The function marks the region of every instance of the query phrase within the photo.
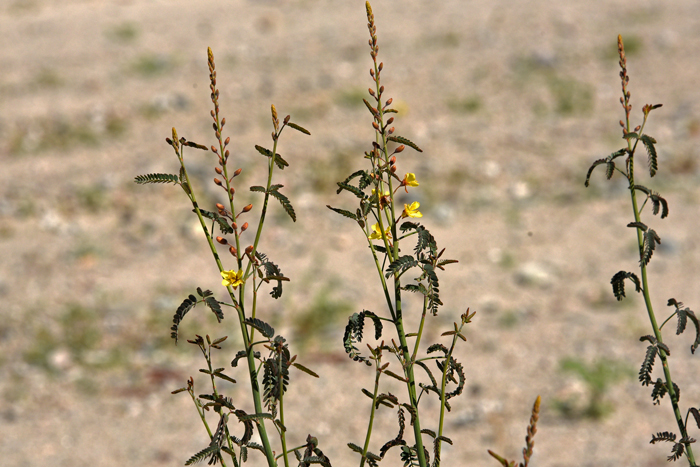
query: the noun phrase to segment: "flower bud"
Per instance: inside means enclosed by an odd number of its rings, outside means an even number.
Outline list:
[[[388,122],[386,122],[388,126],[389,124],[393,123],[394,119],[395,118],[391,117],[386,121]]]
[[[215,167],[215,172],[220,175],[222,175],[223,172],[221,168],[217,167]]]
[[[216,153],[217,154],[218,154],[218,150],[215,148],[216,147],[212,145],[211,148],[212,152]]]
[[[243,232],[248,229],[249,224],[247,222],[243,224],[241,228],[241,232]]]
[[[225,209],[225,208],[222,204],[218,203],[216,205],[217,210],[220,212],[224,211]]]
[[[380,72],[383,68],[383,62],[380,62],[379,67],[378,65],[378,69]]]
[[[284,123],[285,125],[289,123],[291,117],[292,116],[288,115],[284,118]]]
[[[225,147],[226,146],[230,143],[230,137],[227,137],[224,143]]]
[[[235,194],[235,190],[234,187],[230,187],[229,190],[230,194],[233,195]]]
[[[379,130],[379,127],[377,123],[376,122],[372,122],[372,126],[376,129],[374,130]]]
[[[235,247],[231,246],[229,249],[229,251],[235,258],[237,255],[237,251]]]
[[[253,250],[253,246],[251,245],[249,245],[245,250],[246,254],[250,255],[251,254]]]
[[[235,222],[233,222],[232,225],[231,225],[234,230],[237,230],[238,228],[237,223]]]
[[[398,153],[402,152],[405,148],[405,146],[403,145],[401,145],[397,147],[394,152],[397,153]]]
[[[382,86],[384,85],[380,86],[379,91],[379,92],[381,95],[384,91],[384,86]]]
[[[248,204],[250,205],[245,206],[242,211],[243,212],[248,212],[252,209],[253,205],[252,204]]]
[[[228,158],[230,154],[230,153],[228,149],[226,149],[224,155],[224,157]]]
[[[393,98],[389,98],[386,102],[385,104],[386,106],[390,105],[393,101]]]
[[[222,182],[218,178],[214,178],[214,183],[219,186],[222,186]]]
[[[226,119],[224,118],[223,117],[221,121],[221,125],[222,129],[224,127],[226,123]]]
[[[242,168],[237,169],[234,173],[234,176],[236,176],[240,175],[241,171],[242,173]]]
[[[396,156],[392,156],[390,160],[390,164],[393,165],[396,163]]]
[[[213,109],[210,113],[212,117],[212,118],[216,118],[214,110]]]
[[[391,172],[394,173],[395,173],[397,169],[396,166],[392,165],[390,169]]]
[[[395,129],[394,127],[393,127],[389,129],[388,132],[389,135],[393,134],[393,133]]]
[[[227,245],[228,243],[226,239],[220,236],[217,236],[216,239],[217,242],[223,245]]]

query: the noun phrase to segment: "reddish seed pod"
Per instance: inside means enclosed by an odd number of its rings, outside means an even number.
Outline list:
[[[225,208],[222,204],[218,203],[217,202],[216,207],[220,212],[225,210]]]
[[[235,230],[239,229],[238,228],[237,223],[235,222],[232,223],[232,228]]]
[[[380,62],[378,69],[380,72],[383,68],[383,62]]]
[[[620,126],[624,128],[625,127],[625,123],[621,120],[619,122]]]
[[[400,146],[396,148],[394,152],[397,153],[398,153],[402,152],[405,148],[405,146],[404,145],[400,145]]]
[[[237,255],[237,251],[235,247],[231,246],[229,249],[229,251],[235,258]]]
[[[221,121],[221,125],[222,129],[224,127],[226,123],[226,119],[224,118],[223,117]]]
[[[228,243],[226,239],[222,237],[218,236],[216,238],[217,242],[223,245],[227,245]]]
[[[250,205],[245,206],[242,211],[243,212],[248,212],[252,209],[253,205],[252,204],[248,204]]]
[[[218,154],[218,150],[215,148],[216,147],[212,145],[211,148],[212,152],[216,153],[217,154]]]
[[[638,127],[635,127],[634,131],[637,132],[641,129],[641,126],[636,126]]]
[[[223,172],[221,168],[217,167],[215,167],[215,172],[220,175],[222,175]]]
[[[225,147],[226,146],[230,143],[230,137],[227,137],[224,143]]]
[[[394,127],[393,127],[389,129],[388,132],[389,135],[393,134],[393,133],[395,129]]]
[[[222,182],[218,178],[214,178],[214,183],[219,186],[222,186]]]
[[[387,120],[387,125],[388,125],[392,123],[393,123],[394,119],[395,118],[391,117]]]
[[[249,224],[247,222],[242,225],[241,230],[242,232],[248,229]]]
[[[213,129],[216,131],[214,132],[217,132],[218,134],[217,127],[216,123],[211,124],[213,125]]]
[[[390,171],[393,173],[395,173],[397,169],[396,166],[391,166]]]
[[[216,116],[215,118],[215,112],[212,110],[210,113],[213,119],[214,118],[215,120]]]
[[[372,69],[368,70],[370,71],[370,74],[373,78],[374,76],[374,70]]]
[[[386,102],[385,104],[386,106],[390,105],[393,101],[393,98],[389,98]]]
[[[234,173],[234,176],[236,176],[240,175],[241,171],[242,173],[242,168],[237,169]]]
[[[219,156],[218,160],[219,164],[219,165],[223,166],[224,164],[224,163],[223,159]]]
[[[392,158],[390,160],[390,164],[393,165],[396,163],[396,156],[392,156]]]
[[[370,88],[368,88],[368,91],[370,95],[374,97],[375,96],[375,92]]]
[[[230,194],[233,195],[235,194],[235,190],[234,187],[230,187],[229,190]]]
[[[376,122],[372,122],[372,126],[377,130],[379,130],[379,127],[377,123]]]
[[[379,91],[380,94],[384,92],[384,86],[382,86],[384,85],[380,86]]]
[[[228,158],[230,154],[229,150],[225,150],[224,157]]]
[[[245,249],[246,254],[250,255],[251,254],[253,250],[253,246],[251,245],[249,245],[246,249],[246,251]]]

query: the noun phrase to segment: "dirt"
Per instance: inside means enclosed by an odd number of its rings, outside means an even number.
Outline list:
[[[253,145],[270,146],[270,104],[312,132],[311,137],[285,130],[278,148],[290,165],[278,177],[299,218],[294,224],[273,204],[261,248],[291,280],[279,302],[265,296],[259,313],[289,340],[300,362],[320,373],[320,380],[295,372],[285,404],[290,445],[299,445],[312,432],[335,466],[359,461],[345,444],[362,444],[369,407],[359,389],[372,385],[373,371],[346,358],[340,341],[348,314],[366,309],[381,313],[382,293],[360,230],[324,205],[355,209],[351,194],[335,195],[335,182],[362,167],[373,137],[371,117],[361,101],[372,81],[363,1],[239,1],[235,2],[10,0],[0,3],[0,293],[3,305],[0,332],[0,456],[3,465],[181,465],[209,441],[187,394],[170,395],[205,363],[195,348],[183,342],[175,347],[168,335],[173,313],[182,300],[200,286],[222,295],[218,273],[182,191],[172,186],[138,186],[132,181],[138,173],[176,173],[177,160],[165,140],[174,125],[182,137],[212,145],[206,49],[215,50],[222,111],[237,166],[243,168],[237,196],[260,202],[246,187],[263,183],[264,161]],[[636,378],[647,345],[638,338],[651,332],[641,298],[627,282],[627,300],[616,302],[609,281],[618,270],[637,270],[629,194],[621,174],[606,182],[602,167],[595,170],[590,189],[583,184],[590,163],[622,147],[616,38],[621,33],[627,45],[633,120],[640,123],[642,104],[665,104],[653,112],[644,130],[657,139],[660,171],[652,181],[644,173],[644,154],[638,163],[639,182],[662,193],[671,209],[663,221],[646,209],[644,219],[663,239],[650,264],[651,298],[660,321],[668,315],[667,299],[673,297],[696,309],[700,300],[700,238],[697,227],[698,186],[700,14],[697,2],[413,1],[375,1],[383,82],[398,111],[397,133],[417,143],[424,152],[406,151],[399,156],[399,173],[413,172],[421,183],[399,202],[420,201],[423,220],[449,258],[460,260],[441,274],[442,310],[429,323],[424,342],[435,342],[467,308],[478,312],[456,354],[468,377],[463,395],[453,401],[445,432],[456,444],[443,448],[444,465],[497,465],[485,449],[519,459],[533,400],[543,396],[533,466],[664,466],[672,444],[648,444],[653,432],[677,431],[667,397],[656,407]],[[248,404],[245,374],[228,366],[239,335],[232,312],[220,324],[202,308],[187,316],[181,332],[231,336],[218,359],[240,383],[223,387],[244,408]],[[672,320],[665,328],[674,380],[682,389],[681,407],[698,407],[697,356],[689,353],[693,328],[676,338]],[[600,420],[581,415],[592,391],[582,378],[562,370],[566,358],[612,371],[602,399],[611,409]],[[193,150],[186,154],[202,205],[211,207],[222,194],[212,182],[214,156]],[[395,412],[381,410],[372,450],[396,435]],[[404,389],[390,383],[386,389],[403,398]],[[408,302],[406,313],[417,313],[419,302]],[[391,450],[386,465],[401,465]],[[263,465],[262,456],[251,456],[252,465]],[[434,428],[436,422],[427,416],[423,426]],[[438,406],[426,397],[426,410]]]

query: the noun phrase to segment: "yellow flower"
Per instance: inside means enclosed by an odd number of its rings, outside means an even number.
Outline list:
[[[236,273],[234,270],[220,272],[223,278],[222,285],[225,286],[231,286],[235,289],[244,282],[243,279],[243,272],[244,271],[240,270]]]
[[[387,190],[385,190],[384,195],[385,196],[389,196],[390,194],[391,193]],[[372,189],[372,194],[373,196],[376,192],[376,189]]]
[[[404,217],[419,218],[423,216],[421,212],[417,210],[419,209],[420,203],[418,202],[414,202],[410,205],[404,204],[405,207],[401,217]]]
[[[381,239],[382,237],[382,233],[378,223],[377,223],[372,226],[373,233],[369,235],[368,239],[372,240],[377,239]],[[391,239],[391,235],[390,228],[387,228],[385,233],[383,234],[387,237],[385,238]]]
[[[404,186],[405,188],[406,193],[408,193],[407,188],[408,186],[415,187],[419,186],[419,184],[416,179],[414,173],[407,173],[401,183],[401,186]]]

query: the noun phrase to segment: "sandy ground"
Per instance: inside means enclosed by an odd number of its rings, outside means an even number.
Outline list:
[[[295,373],[287,401],[291,445],[314,433],[335,465],[353,465],[357,460],[345,443],[362,443],[368,408],[360,389],[372,385],[373,373],[345,358],[340,340],[347,315],[382,302],[371,259],[354,224],[324,206],[353,207],[350,195],[335,196],[334,183],[364,165],[362,155],[373,139],[370,116],[360,101],[370,83],[365,9],[361,1],[147,1],[7,0],[0,3],[0,293],[0,464],[30,466],[180,465],[208,442],[187,395],[169,395],[204,363],[190,345],[173,346],[168,333],[175,308],[198,286],[222,293],[215,268],[182,193],[171,186],[136,186],[132,178],[140,173],[175,172],[178,164],[164,140],[173,125],[186,138],[211,145],[206,47],[216,54],[221,103],[238,166],[244,167],[239,193],[255,202],[245,187],[261,183],[263,163],[253,144],[269,145],[269,104],[311,131],[312,137],[284,132],[279,150],[292,165],[278,176],[300,219],[293,225],[275,204],[261,247],[291,279],[280,302],[264,301],[260,313],[290,340],[300,362],[318,371],[320,381]],[[618,270],[636,268],[630,204],[621,176],[607,183],[600,168],[588,190],[582,185],[589,163],[621,147],[616,36],[621,32],[628,45],[634,119],[644,103],[664,103],[652,116],[646,130],[658,140],[660,172],[654,180],[641,182],[661,191],[671,206],[670,218],[644,217],[663,239],[651,262],[650,278],[655,310],[665,318],[669,296],[699,307],[700,237],[698,233],[700,106],[700,7],[697,2],[553,1],[375,1],[384,84],[398,107],[397,132],[422,146],[424,153],[404,152],[398,170],[415,173],[422,185],[405,200],[420,200],[425,223],[449,256],[460,261],[441,275],[444,307],[426,331],[432,341],[469,307],[478,312],[457,355],[467,372],[466,394],[454,401],[446,432],[456,443],[443,451],[443,465],[496,465],[486,448],[516,459],[523,444],[531,403],[541,393],[543,405],[532,466],[664,466],[672,445],[649,445],[650,434],[675,429],[667,399],[655,407],[635,378],[646,347],[637,338],[651,332],[639,296],[617,303],[608,282]],[[615,409],[600,421],[568,414],[560,406],[583,407],[591,391],[580,377],[560,370],[566,357],[591,365],[601,362],[621,377],[605,390],[605,401]],[[685,408],[699,405],[698,355],[690,355],[691,332],[676,338],[668,328],[672,370]],[[204,207],[217,201],[212,155],[187,153]],[[238,335],[232,314],[221,325],[197,308],[182,327],[185,334]],[[374,450],[395,435],[394,414],[381,413]],[[245,407],[248,390],[243,383],[225,389]],[[218,357],[227,368],[232,345]],[[381,465],[401,465],[394,456]],[[245,374],[229,372],[242,383]]]

